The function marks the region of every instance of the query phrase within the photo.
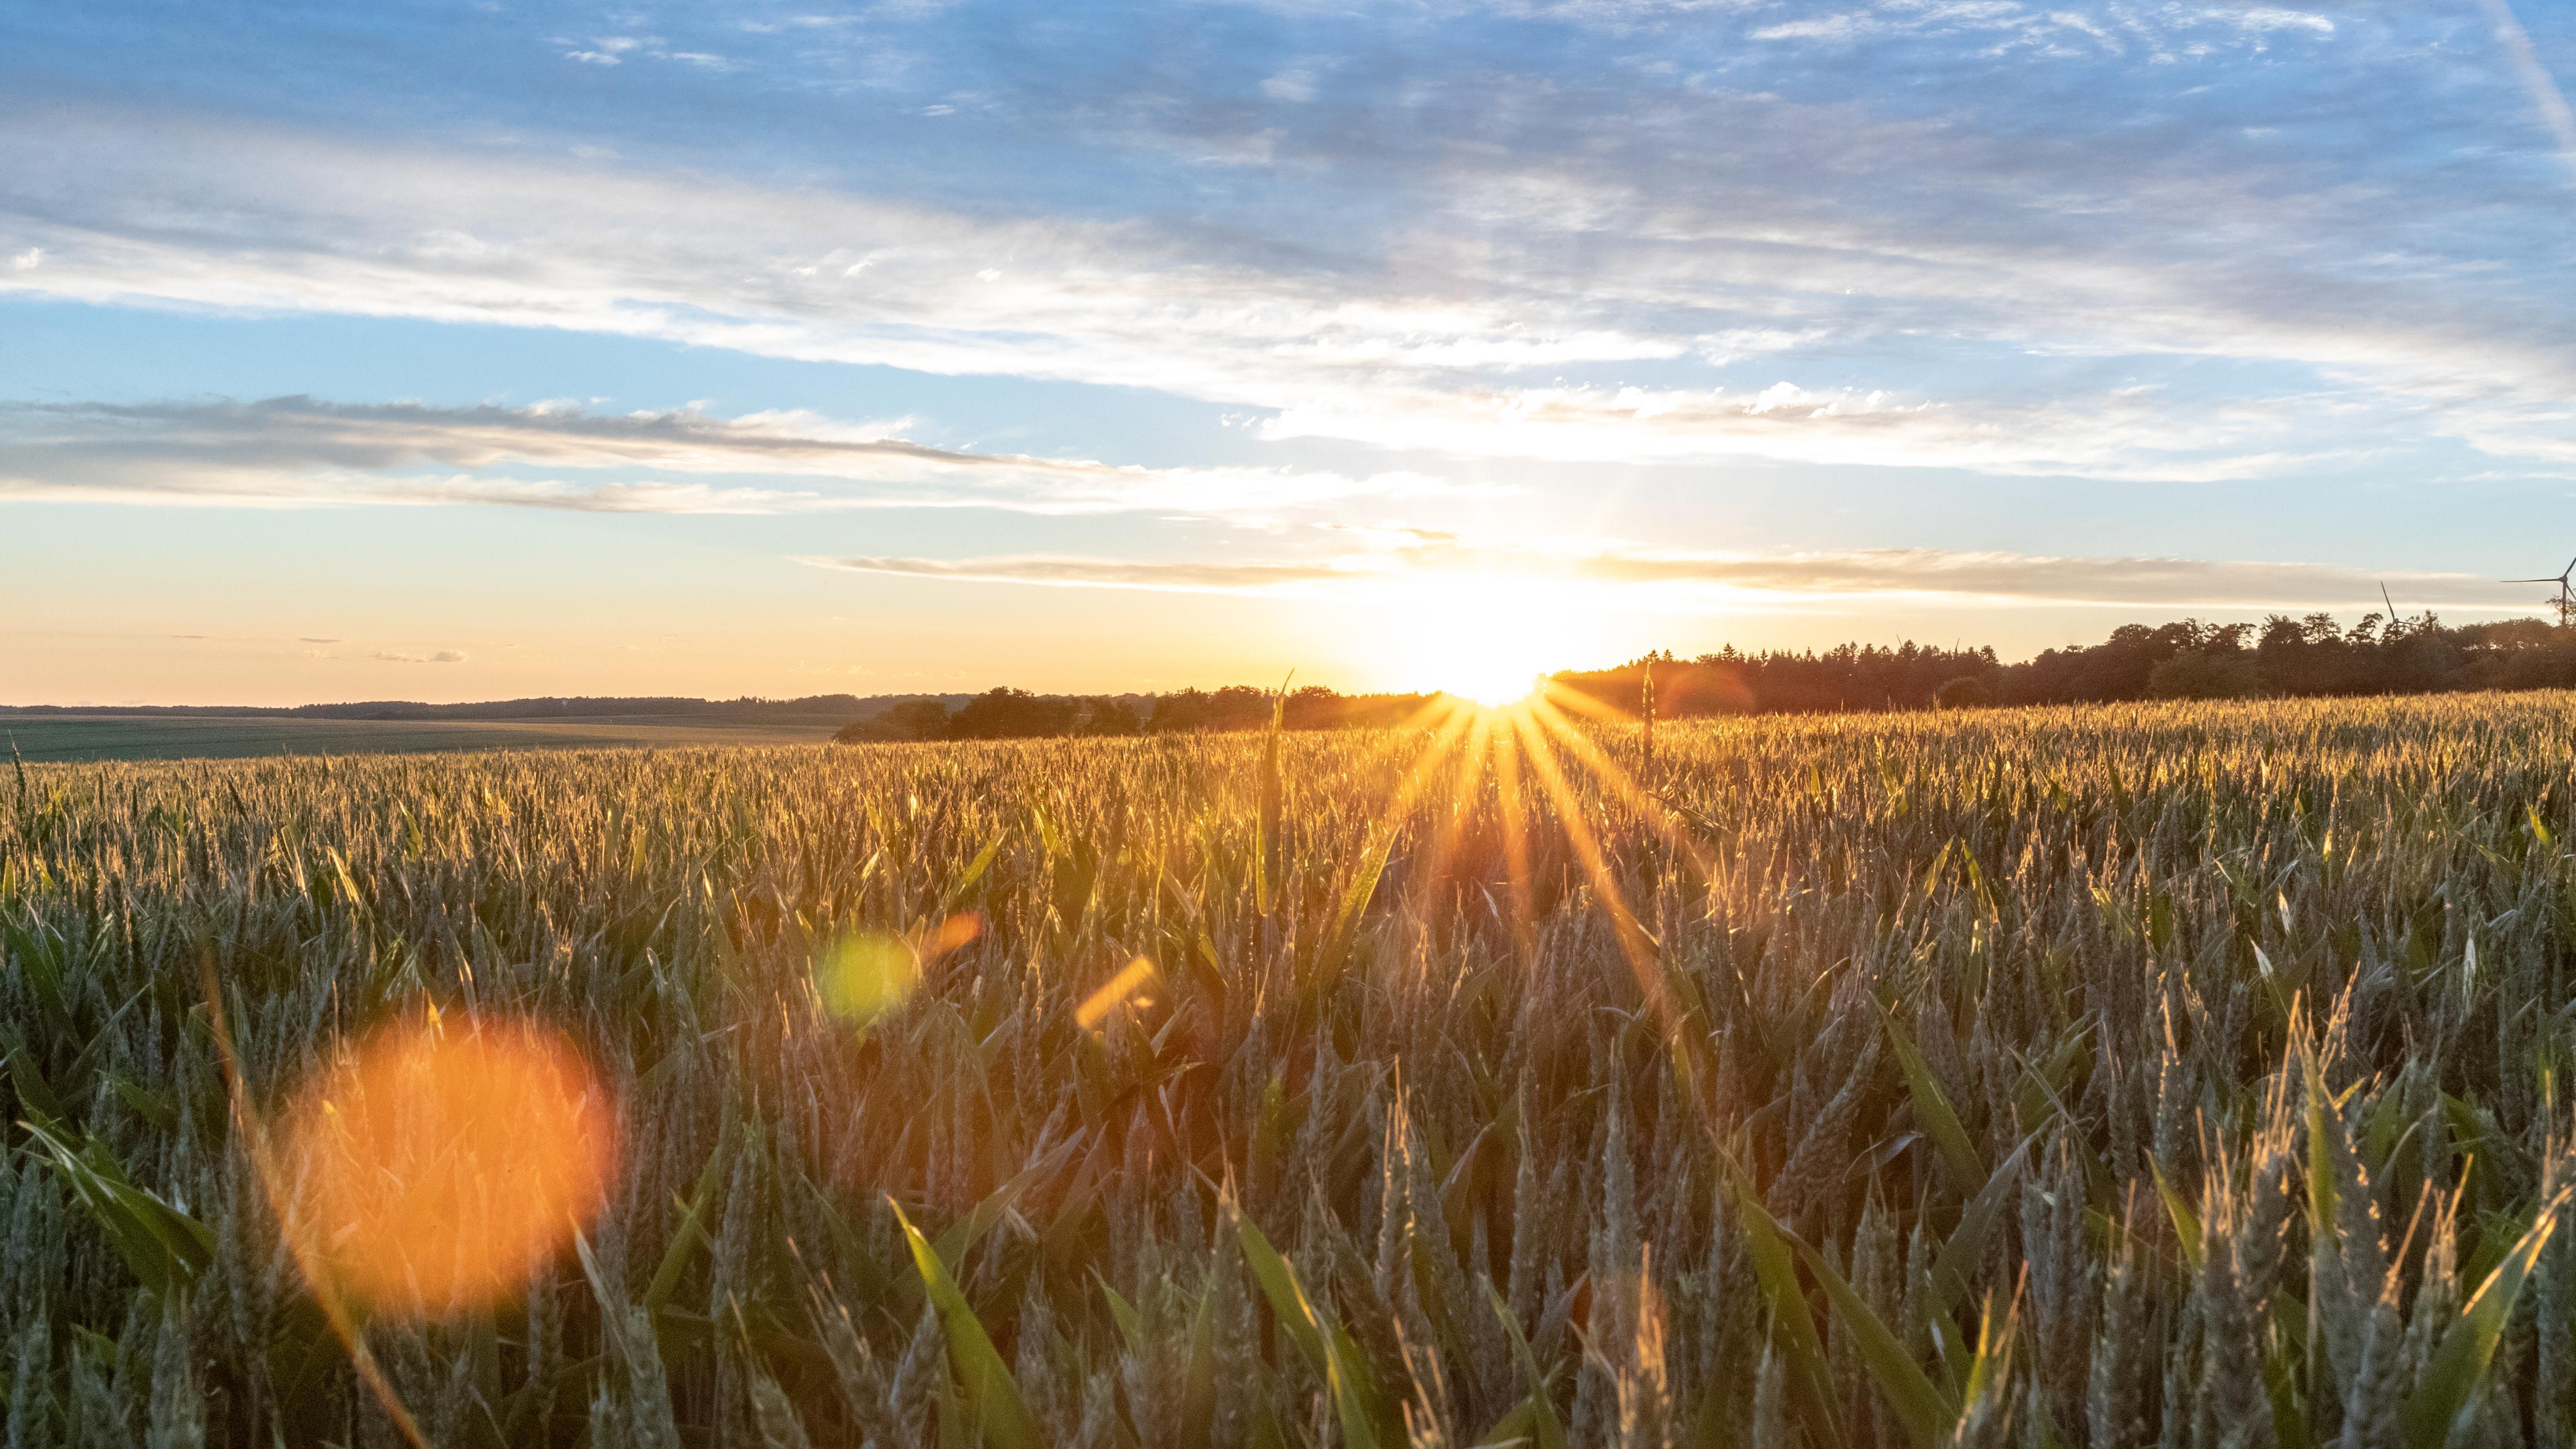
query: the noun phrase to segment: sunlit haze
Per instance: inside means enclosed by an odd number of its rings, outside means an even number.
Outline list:
[[[1915,640],[2028,654],[2133,621],[2431,609],[2458,623],[2534,611],[2532,576],[2575,554],[2576,139],[2560,89],[2576,70],[2576,6],[2133,4],[1542,3],[1386,7],[417,3],[343,7],[13,6],[0,26],[0,703],[243,703],[630,694],[801,696],[1022,688],[1106,693],[1277,681],[1511,699],[1539,672],[1674,651]]]

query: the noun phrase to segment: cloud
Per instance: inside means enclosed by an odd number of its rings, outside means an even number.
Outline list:
[[[1308,23],[1249,26],[1211,53],[1134,64],[1149,21],[1110,7],[1045,59],[982,44],[964,16],[890,29],[881,8],[810,19],[682,12],[521,33],[549,65],[571,48],[610,58],[741,57],[758,75],[690,74],[690,126],[672,127],[667,95],[581,76],[558,105],[494,108],[491,129],[401,139],[380,122],[334,130],[35,99],[0,116],[0,256],[42,250],[42,267],[0,271],[0,288],[119,304],[430,318],[640,336],[782,356],[1143,387],[1294,417],[1293,435],[1506,456],[1532,433],[1457,422],[1558,389],[1638,387],[1732,400],[1782,380],[1816,395],[1880,395],[1956,426],[1914,428],[1904,448],[1854,449],[1848,411],[1809,426],[1746,428],[1720,404],[1550,428],[1549,455],[1623,461],[1754,456],[2142,476],[2243,476],[2365,432],[2533,457],[2576,436],[2551,407],[2576,389],[2576,329],[2559,174],[2527,121],[2508,56],[2435,6],[1978,0],[1840,0],[1829,8],[1686,0],[1423,0],[1397,25],[1350,24],[1366,7],[1290,0]],[[2266,403],[2226,448],[2129,460],[2121,438],[2204,436],[2218,407]],[[2050,407],[2066,437],[1999,451],[1990,440]],[[2108,388],[2220,371],[2232,376],[2112,406]],[[842,141],[860,114],[890,127],[861,160]],[[911,116],[956,101],[959,115],[926,147]],[[423,90],[481,78],[426,72]],[[2343,392],[2331,419],[2304,403]],[[605,137],[638,160],[589,153]]]
[[[2517,76],[2571,172],[2576,172],[2576,115],[2511,8],[2508,0],[2481,0],[2499,42],[2510,59]]]
[[[2145,482],[2205,482],[2273,476],[2353,456],[2350,448],[2288,453],[2263,447],[2292,408],[2323,414],[2323,401],[2279,399],[2267,410],[2212,408],[2196,430],[2180,431],[2150,393],[2115,391],[2038,403],[1969,406],[1845,390],[1815,393],[1784,381],[1756,391],[1564,387],[1502,390],[1390,391],[1356,413],[1328,405],[1285,409],[1259,424],[1261,436],[1277,439],[1316,436],[1570,461],[1613,455],[1632,461],[1688,462],[1743,455],[1819,463],[1959,467],[1997,475],[2077,476]]]
[[[2333,35],[2337,28],[2331,17],[2314,12],[2263,6],[2237,10],[2215,10],[2203,12],[2208,18],[2252,32],[2291,30],[2306,30],[2322,35]]]
[[[469,656],[463,652],[454,650],[442,650],[431,653],[408,652],[388,650],[377,650],[370,653],[369,658],[387,662],[417,664],[450,664],[467,662]]]
[[[1070,587],[1112,588],[1195,593],[1267,593],[1286,587],[1351,579],[1353,572],[1326,564],[1157,563],[1103,559],[1027,555],[959,560],[894,557],[803,558],[796,560],[816,567],[917,578]]]
[[[2382,587],[2400,598],[2403,611],[2442,606],[2477,612],[2529,612],[2534,606],[2524,590],[2467,575],[2409,570],[2372,571],[2302,563],[2131,557],[2094,558],[1924,549],[1888,549],[1764,555],[1643,548],[1620,544],[1471,543],[1437,536],[1388,535],[1373,548],[1307,559],[1244,562],[1138,561],[1033,555],[947,560],[893,557],[805,558],[796,561],[819,567],[901,577],[1009,584],[1355,600],[1439,587],[1448,580],[1560,590],[1612,609],[1702,608],[1716,595],[1738,605],[1905,601],[1965,605],[2304,610],[2379,605]]]
[[[2164,557],[2079,558],[1987,552],[1904,549],[1799,554],[1771,557],[1645,552],[1602,553],[1571,561],[1576,576],[1625,584],[1702,584],[1784,596],[1916,596],[2002,603],[2246,609],[2377,605],[2383,584],[2418,609],[2428,604],[2521,611],[2531,607],[2507,586],[2465,575],[2407,570],[2367,571],[2306,563],[2198,560]]]
[[[1300,67],[1281,71],[1263,80],[1259,88],[1265,96],[1273,100],[1294,103],[1310,102],[1316,96],[1317,80],[1315,73],[1310,69]]]
[[[1389,345],[1410,332],[1458,359],[1480,351],[1534,365],[1581,356],[1635,356],[1635,346],[1539,332],[1492,304],[1461,303],[1226,262],[1141,224],[1060,220],[992,221],[897,202],[491,155],[359,144],[274,128],[213,125],[213,134],[130,113],[14,110],[0,121],[0,145],[44,158],[0,176],[0,233],[47,246],[49,266],[6,284],[90,301],[395,315],[641,335],[805,359],[884,363],[938,373],[995,372],[1238,394],[1281,366],[1260,353]]]
[[[441,408],[409,403],[343,405],[295,395],[252,402],[0,403],[0,499],[267,506],[334,504],[470,504],[611,513],[784,513],[879,507],[990,507],[1051,514],[1147,509],[1221,513],[1267,512],[1356,498],[1404,498],[1479,491],[1419,473],[1346,474],[1271,468],[1143,468],[1084,460],[967,452],[910,442],[891,424],[845,424],[804,412],[763,412],[725,420],[696,410],[598,415],[562,406]],[[525,468],[617,477],[524,476]]]
[[[1213,124],[1134,144],[1260,152],[1280,171],[1334,178],[1311,221],[1255,227],[937,207],[610,164],[352,140],[196,116],[30,106],[0,117],[0,242],[43,253],[43,267],[0,273],[0,288],[103,303],[331,312],[574,329],[813,359],[1138,386],[1275,412],[1271,436],[1324,436],[1469,454],[1512,455],[1542,433],[1545,456],[1623,461],[1756,456],[2123,476],[2255,477],[2368,422],[2533,457],[2576,435],[2554,406],[2576,386],[2576,322],[2565,296],[2495,254],[2525,241],[2518,214],[2474,238],[2427,230],[2449,193],[2425,193],[2420,211],[2317,165],[2305,174],[2119,130],[2058,141],[1743,90],[1644,90],[1613,109],[1538,76],[1485,77],[1474,95],[1494,139],[1461,148],[1468,96],[1438,88],[1410,120],[1352,112],[1280,135]],[[2272,368],[2224,397],[2149,391],[2114,407],[2096,377],[2103,360],[2199,357]],[[1868,421],[1850,407],[1752,425],[1712,373],[1753,360],[1809,394],[1886,398]],[[1604,372],[1705,375],[1708,387],[1657,381],[1654,413],[1573,401]],[[2231,404],[2234,446],[2146,460],[2124,456],[2139,435],[2198,436]],[[1561,420],[1541,429],[1485,426],[1476,419],[1539,410]],[[2034,445],[1996,441],[2035,422],[2058,433]],[[2304,404],[2324,391],[2345,394],[2330,424]],[[1919,5],[1903,13],[1970,21],[1968,8]]]
[[[2132,40],[2161,47],[2211,44],[2211,33],[2256,37],[2290,30],[2331,37],[2338,29],[2330,16],[2309,11],[2270,6],[2167,8],[2159,14],[2143,15],[2121,6],[2096,17],[2074,7],[2028,8],[2012,0],[1887,0],[1879,5],[1763,26],[1750,32],[1753,40],[1770,42],[1801,41],[1846,44],[1869,39],[1899,38],[1916,43],[1935,37],[1974,37],[1989,55],[1998,47],[2047,54],[2060,52],[2074,35],[2112,54],[2123,53],[2122,31]]]
[[[744,63],[731,57],[706,51],[673,49],[665,38],[657,36],[621,36],[599,37],[587,45],[564,50],[564,59],[604,67],[615,67],[628,57],[665,60],[715,71],[732,71],[744,68]]]

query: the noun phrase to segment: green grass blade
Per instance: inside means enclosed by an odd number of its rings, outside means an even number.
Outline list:
[[[6,1062],[12,1084],[22,1104],[31,1111],[55,1123],[69,1124],[73,1119],[41,1072],[31,1052],[18,1039],[14,1030],[0,1029],[0,1046],[6,1046]]]
[[[1930,1136],[1961,1195],[1972,1200],[1992,1177],[1943,1090],[1912,1040],[1891,1011],[1884,1014],[1886,1032],[1906,1080],[1915,1115]]]
[[[1968,1295],[1968,1276],[1984,1259],[1989,1238],[2018,1189],[2019,1170],[2035,1138],[2026,1138],[2010,1157],[1991,1174],[1978,1194],[1970,1201],[1935,1260],[1931,1274],[1931,1290],[1924,1301],[1927,1320],[1952,1314]]]
[[[1373,898],[1399,831],[1391,826],[1378,832],[1378,837],[1364,851],[1340,899],[1322,949],[1315,964],[1313,981],[1328,986],[1340,976],[1357,936],[1360,919],[1369,901]]]
[[[1780,1234],[1821,1284],[1850,1332],[1864,1365],[1893,1414],[1918,1449],[1929,1449],[1947,1439],[1959,1420],[1960,1405],[1939,1389],[1871,1306],[1804,1241],[1782,1229]]]
[[[1312,1369],[1320,1375],[1327,1371],[1325,1343],[1315,1313],[1292,1269],[1248,1216],[1236,1215],[1237,1233],[1248,1263],[1271,1308],[1274,1317]]]
[[[1248,1216],[1236,1214],[1238,1240],[1278,1322],[1325,1383],[1348,1449],[1378,1449],[1377,1425],[1382,1415],[1374,1378],[1348,1336],[1312,1303],[1290,1266]]]
[[[1806,1425],[1812,1437],[1835,1449],[1844,1443],[1836,1407],[1837,1399],[1830,1362],[1781,1229],[1760,1199],[1740,1167],[1730,1156],[1722,1163],[1734,1187],[1734,1197],[1761,1290],[1774,1315],[1773,1341],[1781,1348],[1803,1404]]]
[[[657,1315],[670,1301],[696,1246],[705,1239],[704,1222],[722,1178],[722,1171],[729,1155],[722,1140],[704,1165],[647,1290],[642,1306]]]
[[[2442,1449],[2458,1416],[2485,1377],[2520,1290],[2556,1226],[2564,1194],[2543,1205],[2535,1221],[2490,1274],[2443,1335],[2401,1411],[2400,1422],[2410,1449]]]
[[[101,1144],[94,1142],[79,1145],[59,1126],[30,1119],[21,1123],[48,1162],[101,1227],[136,1278],[149,1290],[164,1296],[190,1285],[213,1262],[216,1240],[211,1227],[134,1184]]]
[[[969,1404],[990,1449],[1041,1449],[1042,1439],[1009,1369],[932,1245],[889,1197],[888,1202],[907,1241],[916,1266],[946,1334],[951,1362],[967,1393]]]
[[[2159,1197],[2175,1229],[2187,1267],[2196,1273],[2201,1265],[2204,1248],[2203,1234],[2198,1218],[2165,1176],[2161,1165],[2151,1159],[2149,1164]]]
[[[968,865],[943,893],[940,910],[942,916],[955,912],[982,879],[997,856],[1007,837],[1008,828],[999,828]]]
[[[1503,1441],[1498,1437],[1514,1419],[1526,1417],[1529,1436],[1538,1449],[1566,1449],[1566,1433],[1553,1402],[1548,1381],[1509,1305],[1488,1278],[1480,1280],[1489,1304],[1503,1326],[1528,1391],[1525,1400],[1479,1442],[1487,1445]]]
[[[1110,1286],[1095,1268],[1093,1275],[1110,1310],[1113,1321],[1118,1328],[1131,1353],[1144,1351],[1146,1345],[1145,1332],[1142,1316],[1133,1303]]]

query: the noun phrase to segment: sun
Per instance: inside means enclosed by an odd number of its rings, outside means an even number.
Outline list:
[[[1405,688],[1439,692],[1490,707],[1516,702],[1530,695],[1549,672],[1579,665],[1592,651],[1585,638],[1592,609],[1563,582],[1536,575],[1461,572],[1416,576],[1389,590],[1379,620],[1383,675]]]

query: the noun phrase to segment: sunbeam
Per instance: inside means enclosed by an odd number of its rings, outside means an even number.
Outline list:
[[[1567,709],[1598,725],[1633,724],[1629,717],[1584,695],[1542,682],[1527,695],[1496,706],[1454,700],[1391,794],[1369,848],[1378,849],[1411,816],[1437,773],[1450,768],[1447,797],[1413,877],[1417,896],[1445,880],[1490,773],[1493,803],[1502,839],[1510,931],[1519,960],[1536,960],[1536,900],[1531,829],[1543,822],[1561,835],[1588,886],[1686,1087],[1703,1101],[1716,1079],[1707,1043],[1695,1040],[1684,1025],[1697,1009],[1666,958],[1667,945],[1651,932],[1628,897],[1602,835],[1615,814],[1644,827],[1705,883],[1717,873],[1710,849],[1658,793],[1643,786]],[[1391,737],[1389,744],[1401,747],[1409,732]],[[1590,792],[1573,777],[1580,770]],[[1707,1129],[1721,1131],[1713,1116]]]
[[[1556,701],[1583,699],[1577,692],[1550,687],[1530,700],[1528,713],[1654,829],[1665,842],[1688,856],[1704,880],[1713,872],[1713,863],[1703,846],[1685,831],[1672,809],[1563,716],[1556,706]]]

